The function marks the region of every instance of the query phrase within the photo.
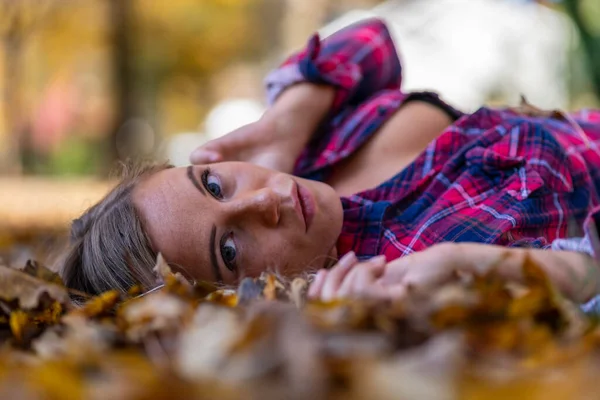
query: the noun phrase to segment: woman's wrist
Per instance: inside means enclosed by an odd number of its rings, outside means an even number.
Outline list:
[[[334,87],[307,83],[300,83],[290,87],[281,94],[273,105],[263,116],[274,126],[277,133],[278,142],[289,151],[300,153],[328,114],[332,106],[335,93]]]
[[[525,256],[525,254],[518,249],[512,249],[494,245],[490,245],[478,243],[452,243],[454,257],[453,258],[458,270],[462,270],[466,272],[482,275],[489,273],[492,269],[499,270],[508,278],[513,279],[520,279],[520,267]]]
[[[520,249],[537,265],[542,269],[557,288],[568,298],[577,302],[585,302],[600,292],[600,268],[595,260],[588,255],[580,252],[568,251],[558,251],[535,249]]]
[[[556,286],[559,291],[572,300],[581,302],[591,297],[600,290],[600,271],[591,258],[585,254],[566,251],[558,251],[524,248],[507,248],[494,245],[486,245],[470,243],[464,243],[457,246],[455,253],[464,269],[471,273],[482,274],[494,270],[507,280],[514,281],[523,281],[523,267],[528,260],[541,268],[552,283]]]

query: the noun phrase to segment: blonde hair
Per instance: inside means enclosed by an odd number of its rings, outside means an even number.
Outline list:
[[[99,202],[88,210],[79,218],[74,220],[71,227],[71,236],[69,248],[59,262],[58,270],[67,287],[93,295],[114,289],[124,293],[137,283],[148,289],[155,284],[156,279],[152,271],[157,255],[152,248],[149,238],[132,200],[132,192],[136,185],[148,176],[172,167],[168,164],[145,163],[134,166],[124,166],[122,179],[118,185],[113,189]]]

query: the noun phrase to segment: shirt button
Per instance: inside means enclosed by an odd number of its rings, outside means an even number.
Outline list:
[[[381,115],[385,114],[387,110],[385,106],[380,105],[377,107],[377,111],[379,115]]]

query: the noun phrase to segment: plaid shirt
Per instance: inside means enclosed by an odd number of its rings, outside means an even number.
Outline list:
[[[337,247],[341,255],[353,249],[361,259],[384,253],[391,260],[445,241],[489,243],[508,246],[548,247],[555,239],[582,234],[581,226],[591,209],[599,204],[600,176],[600,158],[600,111],[587,110],[567,115],[529,117],[508,109],[492,109],[483,107],[472,114],[463,114],[423,151],[418,158],[395,176],[374,188],[343,199],[344,223]],[[295,175],[325,182],[339,162],[355,153],[414,94],[401,91],[402,68],[393,42],[385,25],[380,20],[367,20],[344,29],[322,41],[315,34],[305,49],[293,55],[266,78],[270,103],[274,101],[280,92],[296,82],[326,83],[336,87],[335,100],[327,121],[315,134],[296,163]]]

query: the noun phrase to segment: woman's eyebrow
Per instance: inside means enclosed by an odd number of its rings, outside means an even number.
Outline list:
[[[187,176],[195,187],[205,196],[206,196],[206,194],[202,186],[198,181],[195,176],[193,172],[193,166],[191,165],[187,167]]]
[[[211,231],[209,245],[209,251],[212,268],[215,276],[216,281],[220,283],[223,282],[223,278],[219,268],[215,251],[215,243],[216,229],[216,225],[213,224]]]

